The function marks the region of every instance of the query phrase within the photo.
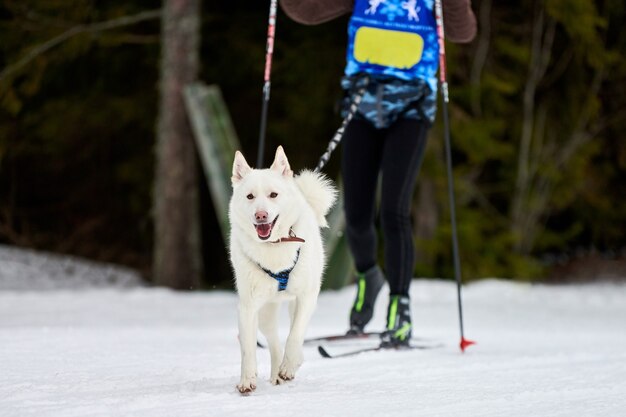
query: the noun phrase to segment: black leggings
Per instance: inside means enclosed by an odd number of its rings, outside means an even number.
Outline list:
[[[342,165],[342,175],[344,183],[344,199],[348,241],[358,272],[365,272],[377,263],[376,202],[376,192],[379,174],[382,173],[380,216],[385,246],[385,271],[392,295],[407,295],[414,270],[415,254],[410,212],[413,192],[423,157],[429,124],[413,119],[400,119],[386,129],[378,129],[366,120],[355,119],[347,126],[343,140]]]

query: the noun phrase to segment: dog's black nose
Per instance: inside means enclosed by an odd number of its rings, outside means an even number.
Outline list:
[[[266,222],[268,218],[268,213],[265,211],[259,211],[255,213],[255,218],[257,222]]]

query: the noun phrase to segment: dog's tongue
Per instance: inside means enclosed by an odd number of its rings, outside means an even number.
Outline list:
[[[263,239],[264,239],[268,238],[271,232],[272,227],[272,223],[266,223],[264,224],[259,224],[255,225],[257,232],[258,236]]]

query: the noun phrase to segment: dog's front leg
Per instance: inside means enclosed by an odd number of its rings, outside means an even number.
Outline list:
[[[285,353],[279,372],[279,376],[284,380],[290,380],[295,377],[295,373],[303,362],[303,355],[302,350],[306,328],[309,322],[315,307],[317,299],[317,294],[308,294],[305,296],[298,296],[291,306],[292,310],[292,320],[290,332],[286,342]]]
[[[241,376],[240,383],[236,386],[241,393],[248,393],[256,389],[257,368],[256,359],[257,310],[248,304],[244,303],[240,300],[239,307],[239,337],[241,352]]]
[[[278,332],[278,313],[280,305],[276,302],[269,302],[259,310],[259,327],[267,341],[271,356],[271,371],[270,382],[274,385],[282,384],[283,380],[279,376],[279,367],[282,357],[282,349],[280,343]]]

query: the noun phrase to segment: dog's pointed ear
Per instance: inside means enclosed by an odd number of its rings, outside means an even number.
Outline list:
[[[236,151],[234,160],[233,165],[231,181],[233,185],[237,183],[243,179],[251,170],[251,168],[248,164],[243,155],[240,151]]]
[[[276,151],[275,158],[270,168],[270,169],[275,171],[286,177],[293,177],[293,172],[290,167],[287,157],[282,146],[278,146]]]

